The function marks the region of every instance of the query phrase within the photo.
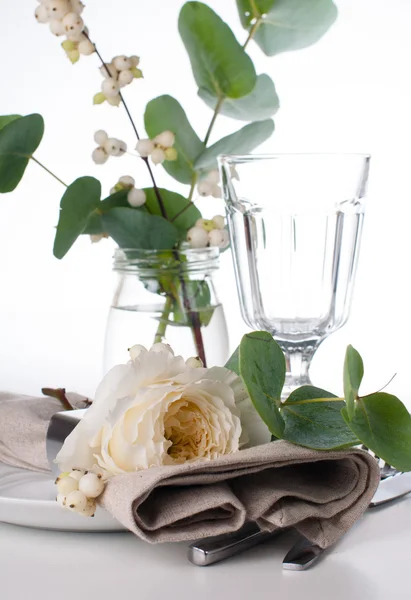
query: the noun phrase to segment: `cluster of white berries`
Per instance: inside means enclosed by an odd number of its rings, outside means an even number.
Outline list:
[[[87,517],[94,517],[97,505],[95,500],[104,492],[105,483],[101,473],[88,472],[80,469],[75,469],[70,472],[61,473],[57,478],[55,482],[58,492],[56,499],[59,504],[63,507]]]
[[[224,217],[220,215],[216,215],[211,220],[201,219],[197,220],[196,225],[187,232],[187,240],[191,248],[204,248],[208,246],[217,247],[222,249],[227,247],[229,243],[229,238],[227,230],[224,229]]]
[[[144,191],[135,187],[135,181],[133,177],[129,176],[122,176],[119,180],[115,186],[110,190],[110,195],[120,191],[125,190],[129,190],[127,196],[127,200],[130,205],[131,206],[136,208],[144,205],[146,201],[146,195]]]
[[[197,186],[197,190],[200,196],[211,196],[215,198],[222,198],[222,191],[220,185],[220,175],[218,169],[213,169],[206,174],[200,181]],[[239,177],[234,166],[231,166],[230,169],[231,177],[234,179],[239,179]]]
[[[176,160],[178,155],[177,150],[173,147],[175,140],[175,135],[173,132],[166,130],[152,139],[142,139],[138,141],[136,148],[142,158],[146,158],[150,156],[152,161],[155,165],[163,163],[165,160],[170,161]]]
[[[139,56],[134,56],[128,57],[124,55],[120,55],[113,58],[111,63],[107,63],[100,67],[100,72],[104,79],[101,86],[101,91],[94,96],[93,104],[101,104],[106,101],[113,106],[119,106],[121,100],[120,93],[120,89],[130,84],[135,79],[143,78],[143,73],[138,67],[140,60]]]
[[[95,47],[89,39],[87,33],[81,14],[84,8],[84,4],[79,0],[39,0],[39,5],[36,9],[35,13],[35,17],[38,22],[44,24],[48,23],[52,33],[57,36],[66,36],[66,40],[61,44],[71,62],[74,63],[78,61],[81,55],[89,55],[95,52]]]
[[[109,156],[114,156],[118,157],[123,155],[127,151],[127,147],[126,143],[115,138],[110,138],[104,130],[99,130],[94,134],[94,139],[98,146],[92,153],[92,158],[95,163],[100,165],[105,163],[108,160]]]

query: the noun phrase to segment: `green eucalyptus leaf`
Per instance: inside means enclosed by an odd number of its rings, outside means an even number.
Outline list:
[[[226,98],[223,102],[220,109],[220,114],[239,120],[248,121],[257,121],[266,119],[274,115],[279,108],[279,101],[274,84],[271,78],[267,74],[262,74],[257,76],[257,81],[255,86],[251,93],[241,98],[237,99]],[[201,88],[197,91],[199,96],[211,109],[215,110],[218,100],[217,96],[206,89]]]
[[[193,203],[189,203],[187,199],[181,195],[163,188],[159,188],[159,192],[166,210],[167,216],[182,233],[185,240],[187,231],[193,226],[197,220],[201,218],[201,213]],[[154,188],[145,188],[146,198],[146,206],[150,213],[161,216],[161,212],[158,200]]]
[[[2,115],[4,116],[0,116],[0,130],[10,123],[18,119],[22,118],[22,116],[20,115]]]
[[[246,334],[242,339],[240,346],[240,373],[254,406],[262,419],[266,424],[272,434],[279,438],[282,437],[285,425],[279,409],[281,394],[285,378],[285,359],[282,350],[269,333],[262,331]]]
[[[138,209],[123,207],[116,207],[102,214],[102,222],[104,229],[115,241],[121,248],[144,249],[171,249],[177,242],[179,238],[179,234],[178,230],[174,225],[163,218]]]
[[[25,117],[17,118],[10,120],[0,131],[0,193],[5,193],[13,191],[21,181],[30,158],[39,145],[44,133],[44,122],[42,117],[36,113]]]
[[[328,30],[336,20],[338,12],[336,7],[332,0],[236,0],[241,22],[244,28],[253,33],[253,38],[266,55],[272,56],[282,52],[301,49],[316,43]]]
[[[411,471],[411,417],[403,403],[396,396],[383,392],[379,392],[357,399],[353,417],[349,418],[347,408],[343,408],[342,415],[349,427],[359,439],[364,444],[389,464],[402,471]]]
[[[231,98],[239,98],[248,94],[252,91],[256,83],[256,75],[253,63],[240,44],[229,27],[209,6],[200,2],[186,2],[180,12],[178,25],[180,34],[189,56],[195,80],[199,88],[203,88],[220,98],[227,96]]]
[[[354,414],[354,407],[355,403],[364,373],[363,361],[358,351],[353,348],[353,346],[349,345],[346,351],[344,366],[344,394],[347,407],[347,411],[349,418],[352,418]]]
[[[74,181],[66,190],[61,200],[59,219],[56,232],[53,251],[56,258],[62,259],[76,240],[83,232],[86,227],[91,214],[97,209],[100,203],[101,189],[101,185],[99,181],[92,177],[81,177]]]
[[[240,375],[240,368],[239,361],[240,351],[240,347],[238,346],[225,365],[226,368],[234,372],[238,375]]]
[[[238,131],[223,138],[205,150],[197,159],[195,165],[196,169],[205,170],[216,168],[216,159],[221,154],[240,154],[249,153],[271,136],[274,130],[274,123],[271,119],[248,124]]]
[[[88,235],[96,235],[104,233],[102,221],[102,215],[98,210],[94,210],[89,216],[86,224],[81,234]]]
[[[187,184],[191,183],[194,172],[193,164],[198,155],[203,151],[205,147],[203,143],[192,128],[183,109],[177,100],[168,95],[163,95],[152,100],[147,104],[144,117],[146,131],[150,138],[152,138],[166,130],[172,131],[175,135],[175,142],[174,146],[178,154],[177,160],[173,161],[164,161],[162,164],[166,171],[179,182]]]
[[[281,408],[281,413],[285,422],[285,428],[283,434],[283,439],[302,446],[320,450],[343,448],[358,444],[358,439],[347,425],[342,417],[341,412],[345,405],[344,401],[328,391],[311,386],[302,386],[291,393]]]
[[[112,194],[103,200],[100,205],[99,208],[101,212],[107,212],[113,208],[123,207],[124,208],[130,208],[130,204],[128,203],[127,198],[129,190],[124,189],[119,191]]]

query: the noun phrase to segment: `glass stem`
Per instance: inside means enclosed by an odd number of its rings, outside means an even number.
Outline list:
[[[163,342],[165,335],[167,327],[170,314],[173,305],[172,296],[167,296],[161,316],[159,324],[154,339],[154,343],[159,343]]]
[[[279,342],[280,346],[285,354],[286,366],[286,374],[283,392],[283,397],[287,397],[295,389],[304,385],[311,385],[311,381],[309,375],[309,369],[313,356],[319,345],[319,341],[315,340],[311,340],[305,344],[301,344],[297,346]]]

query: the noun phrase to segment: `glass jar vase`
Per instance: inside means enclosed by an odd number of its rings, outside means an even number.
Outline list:
[[[135,344],[140,344],[149,348],[156,342],[169,343],[175,353],[184,357],[199,356],[207,366],[224,365],[229,355],[228,332],[223,308],[218,299],[212,277],[219,267],[219,251],[216,247],[205,249],[165,250],[119,249],[115,251],[113,268],[117,281],[107,323],[104,354],[104,369],[106,373],[114,365],[125,362],[129,359],[128,348]]]

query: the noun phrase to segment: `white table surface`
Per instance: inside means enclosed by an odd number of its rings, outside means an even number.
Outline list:
[[[148,545],[128,533],[100,534],[73,534],[22,528],[0,523],[0,599],[5,600],[148,600],[253,600],[261,599],[290,600],[386,600],[411,598],[411,495],[389,506],[370,510],[356,526],[311,570],[304,572],[284,572],[281,568],[281,560],[293,541],[292,533],[274,540],[231,559],[208,568],[195,567],[186,561],[186,544]]]

